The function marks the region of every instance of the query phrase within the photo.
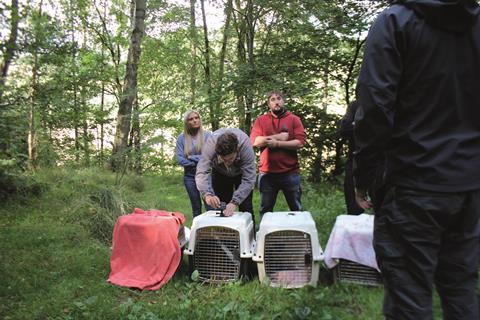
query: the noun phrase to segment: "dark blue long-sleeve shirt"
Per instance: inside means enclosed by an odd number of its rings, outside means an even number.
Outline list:
[[[200,159],[201,153],[196,151],[195,147],[197,143],[195,139],[192,139],[192,143],[191,147],[192,153],[189,157],[185,157],[184,150],[185,140],[184,133],[181,133],[177,139],[176,146],[176,157],[178,164],[184,167],[196,167],[196,166]],[[204,131],[204,136],[205,142],[210,138],[211,134],[209,131]]]

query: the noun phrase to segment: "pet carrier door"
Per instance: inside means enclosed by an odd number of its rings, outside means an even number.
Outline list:
[[[319,266],[319,262],[322,258],[322,252],[318,241],[318,237],[314,222],[309,212],[278,212],[274,213],[267,213],[263,216],[257,236],[257,247],[253,259],[257,262],[259,273],[260,282],[268,282],[273,286],[281,286],[289,288],[301,287],[307,284],[315,286],[318,279]]]
[[[240,276],[244,275],[247,264],[253,253],[254,248],[253,231],[253,221],[250,213],[239,212],[230,217],[219,217],[216,211],[209,211],[195,218],[192,227],[189,247],[184,252],[189,256],[189,265],[191,271],[198,270],[200,280],[211,282],[226,282],[239,280]]]

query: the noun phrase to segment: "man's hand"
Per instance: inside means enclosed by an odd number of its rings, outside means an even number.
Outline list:
[[[254,147],[258,147],[263,148],[263,147],[274,148],[278,147],[278,143],[281,141],[289,141],[289,133],[287,132],[282,132],[280,133],[268,136],[257,136],[253,144]]]
[[[369,209],[373,207],[373,205],[370,200],[369,200],[365,191],[364,190],[360,190],[355,188],[355,198],[358,205],[362,208],[366,210],[367,209]]]
[[[289,137],[289,133],[287,132],[282,132],[275,135],[275,137],[276,140],[284,141],[288,141]]]
[[[207,205],[211,206],[213,208],[219,208],[220,204],[220,200],[217,196],[211,195],[206,195],[205,197],[205,201]]]
[[[223,212],[225,216],[227,216],[228,217],[233,215],[236,210],[237,206],[236,205],[232,203],[228,203],[226,206],[226,207]]]
[[[267,138],[266,141],[266,146],[269,148],[277,148],[279,143],[276,139],[272,138]]]

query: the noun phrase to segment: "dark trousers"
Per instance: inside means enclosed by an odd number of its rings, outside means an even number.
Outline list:
[[[241,184],[242,176],[240,175],[234,177],[230,177],[223,175],[219,173],[212,169],[212,187],[215,193],[215,195],[219,197],[221,201],[227,204],[231,201],[234,192],[239,186]],[[245,200],[239,204],[239,210],[243,212],[249,212],[254,216],[252,199],[253,193],[253,189]]]
[[[415,190],[397,187],[390,187],[380,208],[376,213],[374,227],[374,247],[379,265],[384,278],[384,313],[387,319],[410,319],[414,320],[433,319],[432,310],[432,290],[434,283],[441,299],[444,319],[463,319],[468,320],[479,319],[479,308],[476,293],[479,263],[480,209],[480,190],[460,193],[443,193]]]
[[[345,203],[347,208],[347,214],[354,215],[359,215],[365,211],[357,204],[355,197],[355,192],[353,174],[353,160],[349,158],[345,164],[344,188]]]
[[[195,179],[196,167],[185,167],[184,172],[184,177],[183,179],[185,187],[191,203],[192,211],[192,216],[194,217],[201,214],[202,204],[201,197],[196,185]]]
[[[261,174],[259,178],[259,189],[261,197],[261,205],[260,212],[262,215],[267,212],[272,212],[274,208],[279,190],[283,192],[287,203],[291,211],[302,211],[301,198],[300,173],[288,173],[284,174],[274,173],[269,173],[267,174]]]

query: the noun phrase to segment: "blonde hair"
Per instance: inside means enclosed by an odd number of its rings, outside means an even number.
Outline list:
[[[197,154],[200,153],[202,147],[205,141],[204,136],[204,132],[202,127],[201,118],[199,112],[192,110],[187,110],[184,115],[184,155],[188,157],[193,151],[191,147],[192,145],[192,134],[194,134],[192,129],[188,123],[188,119],[193,112],[198,115],[200,119],[200,126],[197,132],[196,131],[197,142],[195,146],[195,150]]]

